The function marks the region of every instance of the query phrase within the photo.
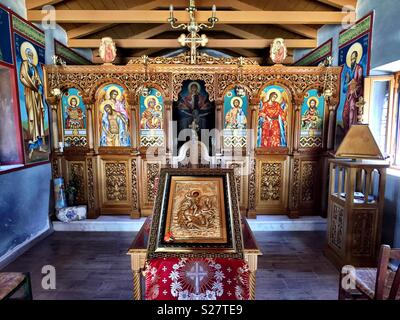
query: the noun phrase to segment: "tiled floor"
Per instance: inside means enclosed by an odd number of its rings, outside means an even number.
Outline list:
[[[128,232],[55,232],[1,271],[31,271],[34,299],[132,299],[132,280],[129,257],[125,254],[136,234]],[[325,232],[316,231],[314,232],[255,232],[255,236],[264,255],[259,258],[256,295],[257,299],[337,299],[338,272],[322,254],[325,238]],[[53,265],[56,269],[56,290],[43,290],[41,284],[43,276],[41,272],[44,265]]]

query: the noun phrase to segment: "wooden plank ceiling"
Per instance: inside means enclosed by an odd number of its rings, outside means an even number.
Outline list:
[[[232,56],[241,56],[257,58],[262,63],[267,63],[269,45],[274,38],[281,37],[285,39],[288,47],[289,56],[286,63],[293,63],[293,49],[317,47],[317,31],[323,24],[340,24],[344,19],[348,19],[349,12],[341,12],[344,5],[356,8],[357,0],[200,0],[196,0],[197,9],[196,20],[206,22],[211,13],[211,5],[216,4],[219,21],[214,29],[204,31],[210,40],[207,46]],[[174,5],[175,16],[179,22],[187,22],[188,15],[185,9],[188,5],[189,0],[55,0],[51,1],[41,0],[26,0],[29,21],[39,22],[43,19],[42,6],[50,4],[56,8],[57,21],[68,33],[68,45],[73,48],[88,48],[93,49],[94,62],[100,63],[97,50],[101,38],[107,36],[112,37],[117,44],[118,50],[117,63],[125,64],[131,57],[144,55],[155,56],[168,53],[181,47],[176,39],[183,32],[173,30],[167,22],[169,5]]]

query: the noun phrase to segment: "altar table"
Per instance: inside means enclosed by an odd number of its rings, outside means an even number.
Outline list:
[[[151,217],[148,217],[145,221],[142,227],[135,238],[127,254],[131,256],[131,269],[133,273],[134,289],[134,300],[142,300],[142,279],[145,266],[149,233],[151,225]],[[248,264],[250,275],[249,282],[250,296],[250,300],[255,300],[256,273],[258,256],[263,254],[258,247],[258,246],[254,236],[245,218],[243,216],[241,221],[242,227],[244,250],[244,257]]]

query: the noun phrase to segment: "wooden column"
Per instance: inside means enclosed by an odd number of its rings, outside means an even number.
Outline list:
[[[134,300],[142,300],[141,293],[141,277],[140,270],[134,270],[133,273],[133,292]]]
[[[299,141],[299,133],[301,113],[301,107],[304,99],[304,95],[302,94],[295,97],[294,102],[294,109],[293,116],[294,118],[292,122],[293,126],[293,152],[294,156],[291,156],[291,177],[290,179],[291,183],[289,187],[290,188],[289,197],[289,212],[288,214],[289,218],[294,219],[299,218],[299,211],[300,189],[300,161],[298,157],[296,159],[296,155],[298,155]]]
[[[249,147],[248,148],[250,155],[249,159],[249,163],[250,169],[249,167],[248,191],[248,212],[247,217],[255,219],[256,217],[256,165],[255,152],[255,148],[257,141],[256,136],[258,124],[257,114],[259,103],[258,99],[251,99],[250,104],[249,102],[250,117],[251,129],[253,130],[253,134],[250,137],[249,141],[247,141]]]
[[[55,152],[59,150],[59,136],[58,115],[58,111],[60,100],[59,96],[55,96],[47,99],[47,103],[50,105],[51,109],[51,125],[52,131],[51,129],[52,139],[52,148]]]
[[[223,138],[222,134],[223,126],[223,100],[217,100],[216,103],[216,115],[215,119],[216,123],[216,130],[217,130],[215,139],[215,152],[217,157],[221,157],[222,155],[222,151],[221,149],[222,143],[221,139]]]
[[[244,257],[248,264],[249,270],[249,300],[255,300],[256,298],[256,276],[258,259],[258,255],[253,253],[252,254],[248,253],[245,252],[245,257]]]
[[[53,149],[56,151],[60,150],[59,149],[59,139],[57,121],[57,105],[53,105],[51,106],[52,114],[52,131]]]
[[[93,123],[93,113],[92,115],[94,104],[84,102],[86,103],[87,111],[87,136],[89,149],[92,151],[94,148],[94,141],[93,130],[94,132]]]
[[[328,120],[327,141],[327,150],[333,150],[334,148],[335,140],[335,136],[336,116],[336,109],[339,102],[338,98],[327,97],[325,103],[327,104],[329,113]]]
[[[140,138],[138,126],[139,122],[139,109],[140,109],[137,97],[133,94],[129,94],[128,103],[130,115],[131,139],[131,147],[136,149],[140,148]]]
[[[173,125],[172,112],[172,108],[173,102],[170,100],[166,100],[164,103],[164,108],[165,112],[164,117],[164,142],[166,150],[167,158],[169,157],[167,156],[172,156],[171,154],[173,151],[173,143],[174,137],[172,136],[173,134]]]

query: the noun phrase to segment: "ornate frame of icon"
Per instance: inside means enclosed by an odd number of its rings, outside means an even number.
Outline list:
[[[233,169],[189,168],[162,168],[160,174],[158,191],[155,202],[151,228],[150,231],[147,258],[163,257],[212,257],[243,258],[243,245],[238,198],[237,194]]]

